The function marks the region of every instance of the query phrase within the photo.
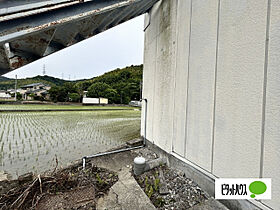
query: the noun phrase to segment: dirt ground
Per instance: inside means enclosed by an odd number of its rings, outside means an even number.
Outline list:
[[[46,174],[37,176],[23,184],[21,183],[0,196],[0,210],[21,209],[36,209],[40,210],[47,209],[95,209],[97,199],[107,193],[113,184],[117,182],[118,178],[117,174],[109,170],[97,167],[91,164],[87,164],[87,168],[83,170],[80,164],[67,168],[63,169],[52,174]]]
[[[136,156],[144,156],[147,161],[156,160],[159,156],[147,147],[136,150],[97,157],[87,162],[85,171],[83,170],[80,162],[70,167],[46,174],[30,177],[25,178],[18,181],[20,183],[5,183],[5,187],[14,186],[4,193],[1,189],[0,200],[0,210],[17,209],[34,209],[38,210],[51,209],[56,209],[60,210],[65,209],[130,209],[153,209],[155,207],[160,210],[171,209],[209,209],[214,210],[218,209],[225,210],[226,208],[218,203],[199,187],[195,182],[180,171],[161,164],[157,167],[145,172],[141,175],[137,176],[133,175],[133,161]],[[117,208],[109,208],[113,206]]]

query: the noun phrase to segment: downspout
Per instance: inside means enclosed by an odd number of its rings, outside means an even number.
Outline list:
[[[140,99],[140,102],[145,101],[145,112],[144,117],[145,115],[144,124],[144,134],[143,145],[146,146],[146,136],[147,122],[147,100],[145,97],[144,99]]]

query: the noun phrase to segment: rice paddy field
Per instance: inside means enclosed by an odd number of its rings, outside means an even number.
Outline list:
[[[135,109],[104,111],[102,108],[98,111],[81,111],[33,112],[0,112],[0,171],[4,171],[10,174],[14,178],[27,172],[32,171],[38,173],[55,168],[57,158],[59,162],[59,166],[66,166],[72,161],[83,158],[83,156],[95,154],[99,152],[104,151],[124,143],[125,141],[139,137],[140,133],[140,118],[141,112]],[[43,108],[42,105],[18,105],[0,105],[0,110],[13,108],[18,109]]]
[[[124,107],[112,106],[89,106],[71,105],[52,105],[46,104],[48,105],[34,104],[22,104],[17,105],[5,104],[0,104],[0,111],[9,110],[50,110],[55,109],[55,110],[59,109],[60,110],[81,109],[85,110],[92,109],[126,109],[130,110],[135,108],[132,107],[128,107],[122,106]]]

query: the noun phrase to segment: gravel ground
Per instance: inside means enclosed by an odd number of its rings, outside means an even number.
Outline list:
[[[154,205],[159,209],[187,209],[192,207],[197,204],[204,202],[211,197],[205,192],[192,180],[186,177],[183,172],[168,168],[167,166],[160,166],[144,173],[144,174],[135,177],[135,178],[144,191],[151,200]]]
[[[182,171],[172,169],[166,166],[160,166],[144,173],[144,174],[135,177],[138,183],[151,200],[154,205],[159,209],[177,209],[187,209],[192,207],[199,203],[203,203],[211,197],[199,187],[194,181],[187,177],[185,175]],[[134,151],[138,156],[142,156],[148,161],[156,159],[159,157],[158,155],[147,147]]]

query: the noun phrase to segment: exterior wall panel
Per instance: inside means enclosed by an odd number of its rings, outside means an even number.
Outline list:
[[[144,44],[145,46],[144,51],[144,55],[143,86],[143,90],[142,97],[148,99],[147,110],[147,127],[146,125],[147,133],[147,138],[153,142],[153,132],[154,106],[155,100],[154,96],[155,88],[156,66],[157,50],[157,37],[159,33],[159,9],[161,5],[161,2],[157,2],[153,7],[150,12],[146,15],[145,22],[146,27]],[[141,115],[142,115],[141,126],[141,135],[144,136],[145,110],[145,104],[143,103]],[[146,17],[148,15],[151,17]]]
[[[272,0],[271,9],[270,22],[271,22],[270,26],[269,47],[267,77],[266,105],[265,119],[264,148],[263,176],[267,178],[272,178],[272,192],[273,200],[264,200],[263,202],[270,206],[274,209],[280,209],[280,188],[279,190],[280,182],[280,139],[280,2],[277,0]]]
[[[238,0],[234,1],[228,0],[223,0],[221,3],[220,24],[219,45],[218,52],[216,106],[216,117],[214,143],[214,175],[221,177],[259,177],[261,143],[263,90],[265,46],[266,34],[267,1],[259,0]]]
[[[215,79],[216,55],[217,32],[218,12],[219,0],[192,0],[192,17],[191,30],[190,49],[188,94],[187,121],[186,155],[187,159],[195,163],[206,170],[211,171],[212,143],[213,114]]]
[[[174,87],[174,71],[172,71],[175,58],[173,43],[175,37],[173,31],[175,27],[173,22],[175,16],[174,12],[176,12],[176,1],[162,1],[162,4],[159,10],[159,34],[157,38],[157,51],[156,68],[157,74],[155,78],[154,112],[153,127],[154,142],[164,149],[169,152],[171,151],[171,147],[173,132],[173,121],[169,119],[173,119],[174,115],[173,109],[174,97],[173,91]]]
[[[183,158],[185,155],[185,137],[186,123],[187,97],[188,75],[188,68],[189,46],[189,42],[191,11],[191,0],[187,0],[183,1],[178,1],[177,12],[177,22],[181,24],[177,24],[177,34],[176,43],[177,48],[176,51],[176,57],[175,82],[174,95],[175,99],[174,104],[174,126],[173,147],[173,151],[182,156]]]
[[[155,5],[150,13],[151,15],[151,22],[146,32],[147,36],[145,36],[145,48],[152,48],[150,52],[145,50],[144,71],[144,86],[146,83],[148,87],[144,87],[143,96],[143,97],[148,99],[148,112],[147,135],[148,139],[152,138],[152,141],[170,153],[173,134],[173,120],[173,111],[174,97],[173,93],[174,87],[174,71],[172,71],[175,59],[175,37],[174,33],[176,29],[176,11],[177,1],[160,1],[159,4]],[[142,135],[144,134],[143,127],[143,119],[142,122]],[[155,73],[145,73],[150,70]],[[144,112],[142,112],[142,118],[143,116]],[[145,66],[146,62],[148,66]]]
[[[146,38],[145,39],[145,46],[149,46],[150,47],[145,47],[144,52],[144,69],[145,67],[143,74],[143,94],[142,92],[143,98],[147,98],[147,121],[146,119],[147,124],[146,126],[147,132],[147,136],[146,138],[152,141],[153,141],[153,121],[154,95],[154,91],[156,72],[156,58],[155,60],[157,53],[157,39],[152,40],[149,44]],[[141,115],[142,113],[141,130],[141,135],[144,136],[145,111],[146,106],[145,102],[142,102],[142,110]],[[146,35],[147,37],[147,32]]]

